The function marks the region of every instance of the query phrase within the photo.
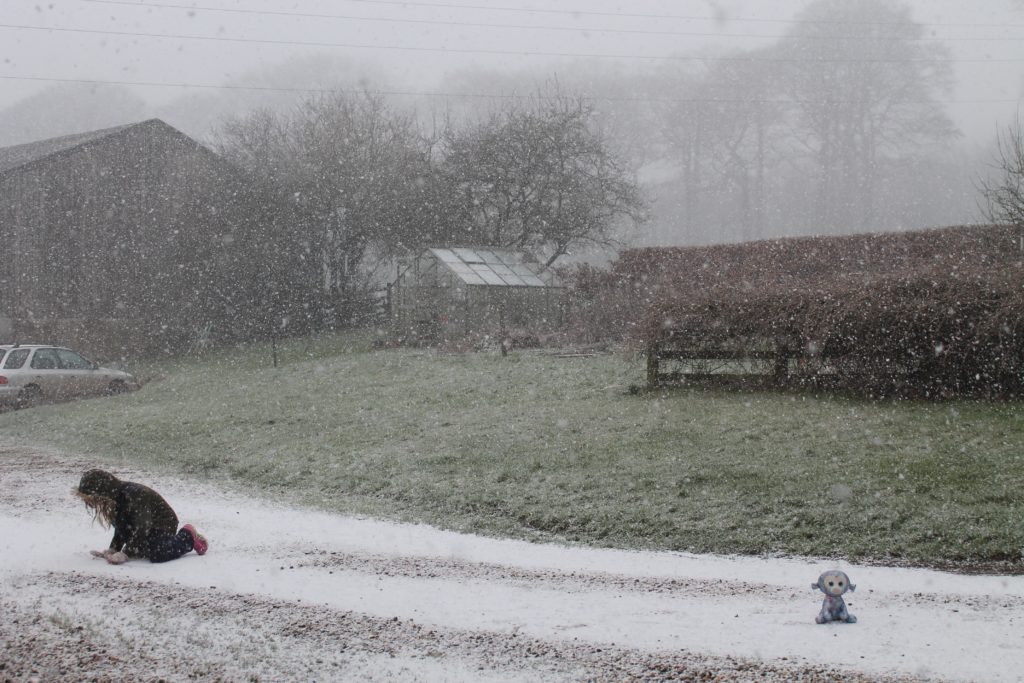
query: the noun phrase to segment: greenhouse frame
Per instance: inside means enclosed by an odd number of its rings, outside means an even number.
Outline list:
[[[538,333],[559,329],[563,325],[565,314],[565,288],[554,273],[537,264],[526,251],[487,247],[428,248],[418,256],[400,265],[398,277],[391,286],[391,309],[395,326],[422,339],[437,339],[471,335],[504,335],[514,331]]]

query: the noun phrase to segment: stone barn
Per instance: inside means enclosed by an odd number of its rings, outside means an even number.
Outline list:
[[[191,138],[159,120],[154,120],[0,149],[0,328],[6,341],[63,343],[104,355],[180,350],[218,338],[248,338],[261,309],[265,274],[259,250],[267,250],[274,208],[255,193],[239,170]]]
[[[559,330],[564,323],[566,290],[554,273],[534,261],[527,252],[501,248],[428,248],[418,256],[399,266],[398,278],[389,286],[392,317],[399,333],[421,340],[433,340],[478,334],[503,335],[514,333],[534,334]]]

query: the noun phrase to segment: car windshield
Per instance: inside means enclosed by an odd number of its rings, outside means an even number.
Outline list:
[[[76,352],[66,349],[57,349],[56,352],[59,358],[60,366],[65,369],[91,369],[94,365],[89,361]]]

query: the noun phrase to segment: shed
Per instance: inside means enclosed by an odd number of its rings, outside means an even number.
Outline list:
[[[564,323],[565,288],[553,271],[542,267],[526,251],[491,247],[455,247],[451,248],[429,248],[399,266],[398,276],[390,286],[392,318],[398,330],[422,338],[453,337],[474,334],[504,334],[512,330],[536,333],[559,329]]]

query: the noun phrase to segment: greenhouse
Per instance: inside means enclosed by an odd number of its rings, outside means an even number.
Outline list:
[[[536,333],[558,328],[564,320],[564,288],[554,273],[538,264],[524,251],[493,248],[429,248],[400,267],[399,275],[391,287],[392,314],[396,327],[421,339],[439,339],[475,334],[506,334],[513,331]]]

